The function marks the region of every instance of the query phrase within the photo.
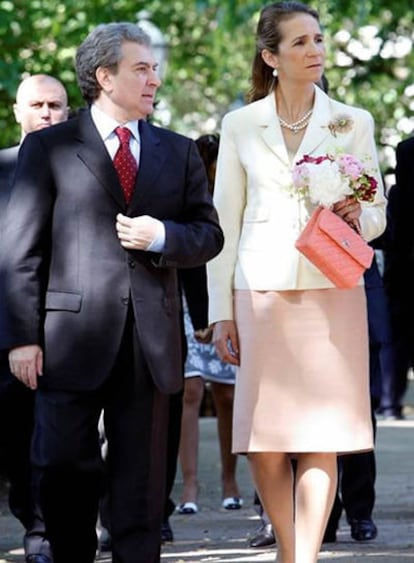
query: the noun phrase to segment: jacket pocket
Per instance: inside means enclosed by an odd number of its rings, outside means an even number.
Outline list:
[[[64,292],[47,291],[46,296],[46,302],[45,306],[46,310],[59,310],[75,312],[79,312],[81,308],[82,298],[81,294]]]

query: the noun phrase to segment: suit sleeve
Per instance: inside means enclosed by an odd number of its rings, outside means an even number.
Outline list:
[[[194,141],[188,140],[186,149],[182,213],[179,221],[175,220],[164,220],[166,232],[165,248],[156,261],[156,265],[164,267],[190,268],[202,265],[218,254],[222,248],[224,240],[217,214],[208,190],[208,182],[204,166]]]
[[[223,251],[207,265],[209,304],[209,323],[213,323],[222,320],[232,320],[234,316],[233,305],[233,278],[237,260],[238,247],[242,225],[242,219],[246,201],[246,174],[239,157],[236,142],[236,137],[230,114],[223,118],[214,189],[214,201],[219,214],[220,221],[223,228],[225,240]]]
[[[181,284],[186,300],[190,317],[194,330],[204,329],[208,327],[208,301],[207,284],[206,267],[205,265],[194,268],[179,270],[179,276]]]
[[[402,301],[411,296],[412,292],[410,285],[414,268],[414,230],[412,226],[412,212],[414,204],[414,191],[412,182],[414,147],[414,140],[410,139],[399,144],[396,150],[396,185],[392,187],[390,194],[390,201],[388,211],[388,218],[390,230],[389,247],[387,254],[385,279],[387,288],[393,298]]]
[[[413,176],[414,143],[411,139],[407,142],[400,143],[397,147],[396,152],[396,185],[394,189],[391,222],[392,222],[395,244],[395,249],[399,251],[404,256],[408,255],[413,246],[413,230],[411,225],[412,217],[412,211],[414,203]]]
[[[4,276],[4,288],[7,311],[10,347],[32,344],[42,344],[42,315],[46,282],[46,273],[48,259],[50,252],[50,218],[54,201],[52,181],[47,159],[41,143],[35,136],[28,135],[20,149],[15,178],[6,213],[3,237],[3,248],[1,264]]]

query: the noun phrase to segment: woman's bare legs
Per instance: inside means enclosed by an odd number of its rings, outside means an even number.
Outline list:
[[[184,387],[183,406],[181,425],[181,433],[179,451],[179,458],[183,480],[183,488],[180,503],[191,502],[197,503],[198,487],[198,458],[199,436],[199,413],[204,391],[204,382],[202,378],[198,376],[185,379]]]
[[[316,563],[328,519],[334,501],[337,484],[337,458],[336,453],[328,453],[302,453],[298,455],[296,475],[295,500],[295,548],[296,554],[295,563]]]
[[[257,452],[247,454],[254,483],[261,500],[264,509],[270,520],[277,539],[278,550],[277,563],[299,563],[295,558],[294,502],[293,497],[293,472],[289,455],[277,452]]]
[[[211,389],[216,410],[218,434],[220,449],[222,475],[221,473],[222,487],[222,498],[233,497],[239,498],[240,494],[236,478],[237,455],[231,453],[232,441],[232,424],[233,410],[234,388],[234,384],[226,384],[215,382],[211,382]]]
[[[278,542],[278,563],[316,563],[326,525],[334,499],[337,485],[337,462],[335,453],[300,453],[297,457],[296,475],[294,480],[289,454],[266,452],[262,453],[249,453],[249,460],[254,482],[264,509],[271,521]]]

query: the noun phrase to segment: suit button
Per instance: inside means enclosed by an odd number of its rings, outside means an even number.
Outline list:
[[[133,259],[129,259],[128,262],[129,267],[133,269],[134,267],[135,269],[135,261]]]
[[[127,297],[121,297],[121,300],[122,304],[127,306],[129,303],[129,298]]]

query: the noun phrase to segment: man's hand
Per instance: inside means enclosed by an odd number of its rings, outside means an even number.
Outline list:
[[[131,218],[119,213],[116,217],[116,226],[117,234],[122,246],[127,249],[146,250],[156,237],[157,233],[158,220],[146,215]]]
[[[28,345],[26,346],[16,347],[9,352],[9,363],[12,374],[28,387],[34,390],[37,388],[37,376],[41,376],[43,373],[43,352],[39,345]]]
[[[238,336],[236,326],[234,321],[227,320],[225,321],[220,321],[214,324],[213,333],[213,340],[217,354],[222,361],[235,365],[240,365]]]

